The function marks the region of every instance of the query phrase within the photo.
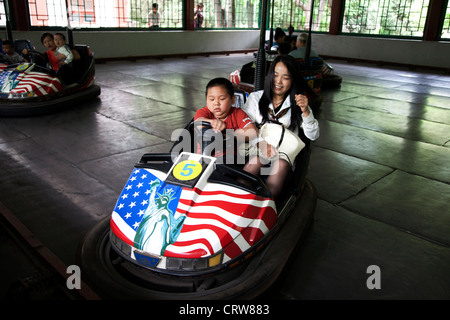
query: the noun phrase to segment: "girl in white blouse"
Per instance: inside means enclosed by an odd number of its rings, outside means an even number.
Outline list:
[[[308,99],[306,94],[313,93],[304,80],[299,70],[299,66],[295,59],[287,55],[279,55],[272,63],[266,78],[265,83],[264,90],[257,91],[250,94],[242,109],[252,118],[256,125],[260,126],[266,123],[274,122],[282,125],[297,135],[298,135],[302,129],[305,137],[311,140],[316,140],[319,136],[319,126],[308,103]],[[256,142],[259,148],[260,155],[266,158],[275,158],[271,165],[271,170],[266,183],[274,198],[279,194],[283,186],[284,181],[291,168],[293,160],[300,150],[293,154],[286,154],[278,151],[277,146],[272,145],[260,138]],[[259,155],[251,159],[246,165],[244,169],[249,172],[257,175],[263,165],[260,160]]]

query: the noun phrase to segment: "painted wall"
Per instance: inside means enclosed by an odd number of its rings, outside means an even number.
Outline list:
[[[249,50],[257,50],[259,43],[259,31],[254,30],[216,31],[207,30],[197,31],[137,31],[133,32],[119,31],[109,31],[87,32],[74,30],[75,43],[89,44],[96,58],[142,57],[149,56],[219,52]],[[429,67],[450,68],[450,42],[435,42],[412,40],[366,38],[351,36],[334,36],[323,34],[313,34],[313,48],[320,54],[335,57],[387,62]],[[23,32],[13,31],[14,39],[30,39],[38,51],[45,51],[40,42],[41,32]],[[7,35],[0,34],[3,38]]]
[[[395,39],[366,38],[351,36],[334,36],[318,34],[313,36],[313,47],[318,53],[323,55],[384,62],[396,63],[419,66],[435,67],[450,69],[450,42],[443,42]]]

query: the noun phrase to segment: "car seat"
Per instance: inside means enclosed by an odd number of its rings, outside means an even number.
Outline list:
[[[80,56],[80,60],[73,60],[72,65],[73,63],[73,69],[75,72],[75,82],[80,82],[84,80],[84,79],[88,79],[87,74],[93,70],[92,64],[94,59],[92,54],[88,45],[75,45],[73,49],[77,51]]]
[[[27,49],[29,51],[34,50],[34,48],[29,40],[14,40],[13,45],[14,49],[17,53],[22,54],[23,49]]]

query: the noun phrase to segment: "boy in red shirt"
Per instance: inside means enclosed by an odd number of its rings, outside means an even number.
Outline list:
[[[251,141],[255,140],[257,137],[257,129],[251,118],[241,109],[232,106],[235,100],[233,84],[228,79],[224,78],[216,78],[211,80],[206,87],[206,106],[198,110],[197,111],[194,117],[194,121],[205,121],[210,123],[213,130],[219,132],[228,129],[234,130],[234,134],[244,140]]]
[[[194,121],[204,121],[209,122],[215,131],[222,131],[226,129],[232,129],[240,133],[250,133],[249,129],[252,129],[256,135],[256,127],[251,119],[242,109],[233,107],[234,101],[235,99],[233,86],[229,80],[225,78],[216,78],[211,80],[206,87],[206,101],[207,105],[197,111],[194,117]]]

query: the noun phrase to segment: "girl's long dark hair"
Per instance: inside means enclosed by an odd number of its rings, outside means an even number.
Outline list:
[[[259,102],[259,109],[263,119],[263,123],[268,121],[268,114],[269,106],[272,101],[273,95],[273,90],[274,70],[277,63],[282,62],[287,68],[291,76],[292,80],[291,88],[287,91],[283,100],[290,99],[291,107],[291,123],[288,129],[293,130],[301,125],[301,109],[296,105],[295,98],[295,94],[303,94],[311,98],[314,94],[304,79],[300,71],[299,64],[294,58],[288,55],[278,55],[271,64],[265,81],[264,92]]]

